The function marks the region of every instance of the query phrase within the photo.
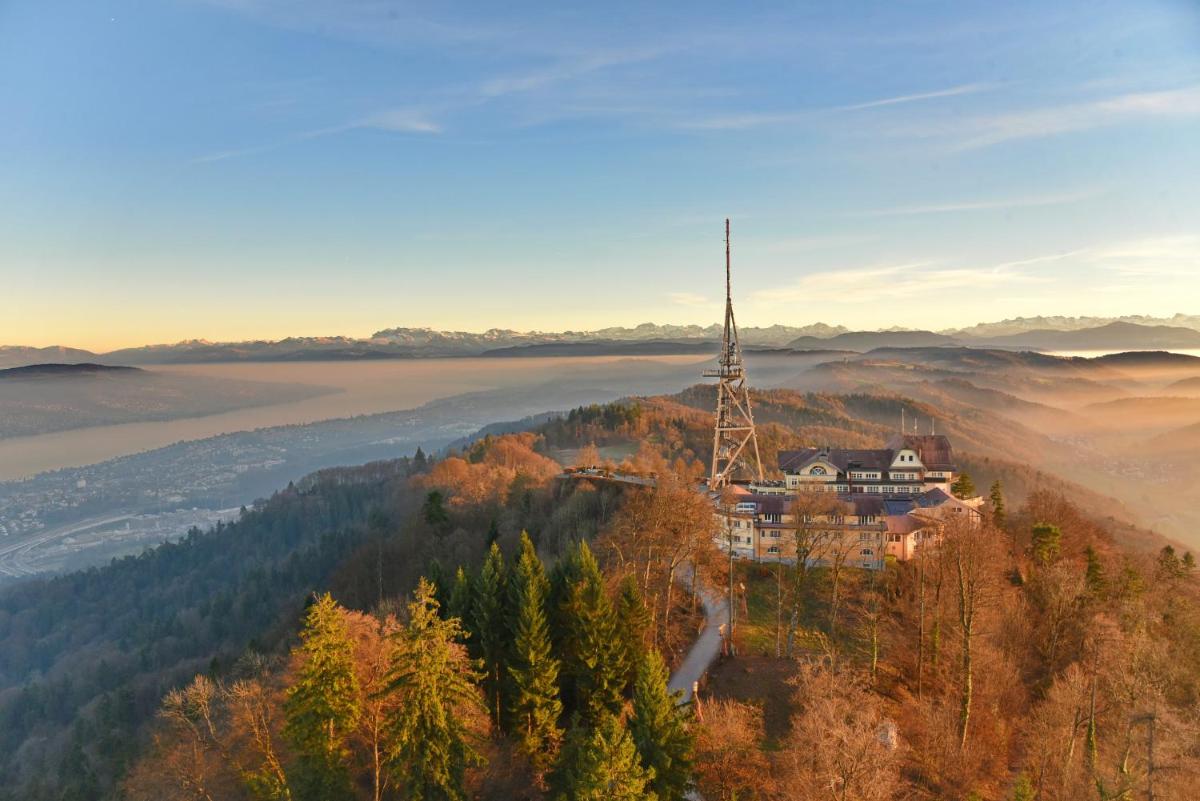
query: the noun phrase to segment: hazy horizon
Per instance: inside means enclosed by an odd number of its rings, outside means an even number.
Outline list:
[[[593,328],[556,329],[510,328],[499,326],[480,326],[462,329],[438,329],[430,326],[396,325],[352,333],[344,332],[308,333],[301,331],[290,331],[278,337],[256,336],[243,339],[221,339],[200,335],[173,341],[147,341],[133,340],[104,347],[57,340],[38,342],[15,342],[0,341],[0,347],[27,347],[36,348],[59,347],[87,350],[100,355],[130,348],[175,346],[195,342],[202,342],[216,345],[261,342],[277,342],[289,339],[344,339],[366,340],[383,331],[398,329],[435,331],[440,333],[480,335],[493,331],[508,331],[519,335],[562,334],[568,333],[589,334],[611,329],[633,330],[642,326],[675,327],[720,328],[720,321],[686,321],[675,323],[661,323],[647,320],[627,325],[604,325]],[[993,325],[1040,318],[1118,320],[1124,318],[1145,318],[1148,325],[1169,325],[1173,317],[1196,317],[1200,315],[1181,311],[1161,316],[1134,313],[1099,317],[1092,315],[1046,315],[978,320],[961,325],[938,328],[921,328],[894,324],[858,327],[828,320],[814,320],[800,323],[774,322],[759,324],[754,322],[738,324],[741,330],[766,329],[775,327],[800,328],[823,325],[833,328],[841,327],[851,331],[877,332],[894,331],[929,331],[941,333],[965,330],[980,325]]]

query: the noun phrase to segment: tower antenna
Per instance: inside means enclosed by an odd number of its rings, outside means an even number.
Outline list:
[[[709,490],[719,490],[728,485],[739,467],[750,469],[747,460],[753,454],[753,475],[761,482],[764,478],[742,357],[732,303],[731,283],[730,220],[725,218],[726,300],[722,345],[717,368],[704,371],[704,376],[718,378],[712,462],[709,484]]]

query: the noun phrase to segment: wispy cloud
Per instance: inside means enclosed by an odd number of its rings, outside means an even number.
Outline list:
[[[439,134],[444,129],[431,119],[428,113],[420,109],[404,108],[380,110],[343,124],[305,131],[264,145],[218,151],[191,159],[193,164],[211,163],[264,153],[295,143],[328,137],[356,130],[375,130],[406,134]]]
[[[926,136],[940,136],[948,133],[960,138],[954,149],[963,150],[977,149],[1015,140],[1039,138],[1112,126],[1148,118],[1187,118],[1200,116],[1200,84],[1168,90],[1130,93],[1084,102],[1073,103],[968,119],[963,123],[926,130]]]
[[[983,83],[971,83],[934,91],[903,95],[836,107],[840,111],[853,111],[940,98],[968,95],[992,89],[994,85]]]
[[[1125,277],[1152,278],[1189,278],[1195,280],[1200,274],[1200,236],[1192,234],[1181,234],[1124,241],[1089,249],[1086,257],[1097,267]]]
[[[1064,205],[1078,202],[1097,196],[1097,192],[1092,190],[1069,193],[968,201],[893,207],[856,212],[851,216],[862,217],[882,217],[949,213],[967,211],[1004,209]]]
[[[992,88],[990,84],[972,83],[931,91],[893,96],[849,105],[793,111],[751,112],[720,115],[687,122],[684,127],[702,130],[744,130],[768,126],[797,123],[833,113],[859,111],[873,108],[905,104],[929,100],[974,94]]]
[[[486,80],[480,87],[480,93],[485,97],[497,97],[514,93],[532,91],[608,68],[654,60],[676,48],[670,46],[659,45],[612,50],[599,49],[531,71],[501,76]]]
[[[764,307],[800,304],[852,305],[861,308],[863,304],[920,298],[941,299],[960,291],[977,291],[1038,282],[1044,279],[1016,269],[1022,264],[1016,262],[982,267],[952,267],[936,261],[912,262],[820,271],[803,276],[789,285],[755,291],[751,296],[751,302]]]
[[[674,305],[695,308],[706,309],[719,308],[720,304],[712,299],[695,293],[687,292],[671,292],[666,295],[667,301]]]

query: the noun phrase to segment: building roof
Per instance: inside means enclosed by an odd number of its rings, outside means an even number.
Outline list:
[[[931,508],[939,506],[957,499],[940,488],[933,488],[919,495],[915,500],[916,505],[921,508]]]
[[[813,461],[822,460],[831,463],[841,472],[845,473],[850,470],[885,471],[891,466],[894,453],[889,449],[806,448],[792,451],[780,451],[778,459],[780,469],[784,471],[797,471]]]
[[[954,467],[953,450],[947,437],[943,435],[937,435],[897,434],[888,441],[887,446],[895,451],[905,448],[915,451],[927,470],[946,471],[952,471]]]
[[[926,525],[926,522],[908,514],[888,514],[885,519],[888,533],[899,534],[908,534],[918,530]]]
[[[915,502],[912,498],[884,498],[884,505],[887,515],[901,515],[906,514],[914,508]]]

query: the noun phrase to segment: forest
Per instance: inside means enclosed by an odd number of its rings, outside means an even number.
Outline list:
[[[946,530],[941,545],[916,560],[873,572],[781,563],[736,565],[734,651],[717,664],[695,703],[676,708],[664,684],[701,624],[698,590],[728,583],[728,565],[712,543],[712,515],[690,482],[703,471],[710,441],[703,391],[582,408],[523,432],[484,437],[453,452],[318,473],[244,512],[240,521],[99,569],[21,585],[0,596],[0,764],[9,798],[681,798],[692,789],[706,799],[1047,799],[1187,799],[1200,766],[1200,593],[1193,558],[1120,516],[1120,507],[980,447],[962,460],[990,498],[983,530]],[[901,402],[871,397],[807,396],[779,391],[762,402],[764,454],[803,439],[850,445],[875,441]],[[621,489],[601,481],[558,481],[559,465],[624,460],[623,469],[660,477],[653,489]]]

